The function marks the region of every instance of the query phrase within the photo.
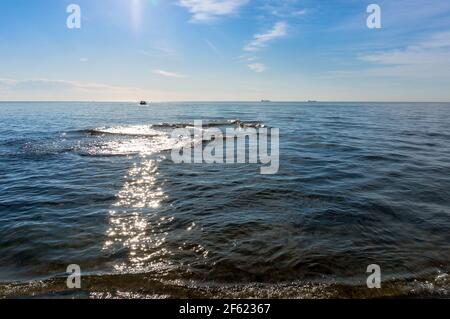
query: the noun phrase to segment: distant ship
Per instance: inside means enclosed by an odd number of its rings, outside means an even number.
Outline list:
[[[269,100],[261,100],[261,103],[268,103],[272,101]]]
[[[147,105],[149,104],[145,101],[140,101],[140,103],[138,103],[142,106]]]
[[[315,100],[309,100],[306,102],[311,103],[317,103],[317,101]]]

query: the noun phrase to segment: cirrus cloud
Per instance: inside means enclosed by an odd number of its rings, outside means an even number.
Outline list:
[[[143,98],[150,100],[163,100],[167,96],[172,95],[172,92],[159,91],[136,87],[124,86],[120,86],[108,84],[91,82],[85,82],[73,80],[68,80],[41,78],[15,79],[4,78],[0,77],[0,100],[38,100],[49,101],[53,100],[64,101],[76,101],[87,100],[91,101],[95,100],[100,101],[132,101],[136,99]]]
[[[262,73],[262,72],[266,71],[267,68],[266,67],[263,63],[252,63],[247,66],[253,71],[258,73]]]
[[[192,15],[191,22],[205,22],[213,20],[219,17],[224,16],[235,14],[241,7],[247,4],[250,0],[179,0],[178,5],[182,7],[187,8]]]
[[[178,78],[183,78],[187,76],[173,72],[162,70],[154,70],[153,72],[158,75],[165,77]]]
[[[258,51],[266,47],[268,43],[278,38],[283,37],[287,35],[288,23],[281,21],[283,22],[277,22],[273,27],[273,28],[264,33],[254,35],[253,40],[248,43],[244,48],[244,51]]]

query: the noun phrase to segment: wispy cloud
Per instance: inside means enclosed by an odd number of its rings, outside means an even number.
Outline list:
[[[433,34],[402,49],[382,51],[362,54],[359,56],[359,60],[367,63],[367,67],[356,70],[343,70],[331,72],[327,75],[331,78],[404,78],[409,80],[418,79],[438,79],[450,82],[450,31]]]
[[[376,64],[389,65],[401,65],[444,64],[450,64],[450,31],[447,32],[437,33],[432,35],[428,38],[409,46],[402,50],[398,50],[361,55],[360,59],[364,61]]]
[[[243,54],[240,58],[248,62],[247,66],[253,71],[259,73],[265,72],[267,69],[266,65],[257,61],[258,59],[253,54],[254,52],[259,51],[264,48],[268,46],[269,42],[270,42],[276,39],[281,38],[287,35],[288,25],[286,22],[282,21],[276,23],[272,28],[264,33],[254,35],[253,39],[243,48],[244,51],[253,53],[247,53]]]
[[[246,62],[251,63],[258,61],[258,57],[254,56],[241,55],[243,56],[238,57],[242,60]]]
[[[383,29],[393,32],[399,32],[399,34],[407,30],[409,34],[423,31],[425,24],[428,29],[437,28],[448,25],[448,17],[450,13],[450,1],[434,0],[397,0],[393,1],[380,1],[378,2],[382,8],[382,19]],[[361,16],[355,13],[353,9],[348,11],[347,15],[342,17],[337,24],[330,26],[330,31],[341,32],[346,32],[367,30],[365,23],[361,23]]]
[[[85,100],[90,101],[94,100],[109,101],[131,101],[143,99],[152,100],[158,100],[177,99],[177,92],[161,91],[136,87],[126,86],[121,86],[99,83],[87,82],[68,80],[40,78],[22,79],[18,79],[0,78],[0,99],[5,100]]]
[[[176,50],[164,44],[160,44],[162,45],[156,45],[148,49],[139,51],[142,55],[153,58],[178,58],[178,55]]]
[[[173,72],[162,70],[154,70],[153,72],[158,75],[165,77],[176,78],[183,78],[187,76]]]
[[[192,15],[191,22],[205,22],[213,20],[219,17],[226,16],[234,14],[243,6],[247,4],[250,0],[178,0],[178,5],[182,7],[187,8]]]
[[[260,34],[256,34],[251,42],[250,42],[244,47],[244,51],[248,51],[250,52],[254,51],[258,51],[266,47],[268,43],[278,38],[283,37],[287,35],[288,24],[285,22],[277,22],[273,28],[264,33]]]
[[[302,16],[306,14],[307,10],[303,6],[305,1],[301,0],[266,0],[260,8],[265,12],[273,16],[280,18],[293,18]]]
[[[27,79],[19,80],[0,78],[0,86],[8,89],[17,90],[47,90],[56,89],[67,90],[74,89],[84,91],[122,91],[126,90],[128,91],[132,89],[138,90],[138,89],[126,87],[122,87],[104,84],[77,81],[40,78],[32,79]]]
[[[247,66],[253,71],[258,73],[262,73],[262,72],[266,71],[267,68],[266,67],[263,63],[252,63]]]
[[[0,78],[0,88],[3,87],[11,87],[17,84],[18,81],[16,80],[8,79],[4,78]]]

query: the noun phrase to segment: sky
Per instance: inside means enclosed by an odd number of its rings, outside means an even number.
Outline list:
[[[0,100],[113,101],[256,101],[263,99],[278,101],[450,101],[450,0],[163,0],[1,0],[0,5]],[[366,8],[373,2],[381,7],[381,29],[369,29],[366,22],[369,15]],[[69,29],[66,22],[69,14],[66,7],[75,3],[81,8],[81,28]]]

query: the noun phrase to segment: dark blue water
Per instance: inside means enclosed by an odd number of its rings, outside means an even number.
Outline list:
[[[122,103],[0,103],[0,296],[158,297],[355,297],[449,295],[450,231],[450,104],[404,103],[185,103],[153,104],[145,107]],[[258,121],[269,127],[280,129],[280,171],[274,175],[260,175],[260,165],[246,164],[223,165],[175,164],[170,159],[170,142],[164,134],[155,136],[148,133],[172,127],[161,123],[188,125],[194,120],[226,121],[235,119],[252,122]],[[77,263],[83,271],[82,290],[70,291],[65,286],[66,266]],[[369,290],[366,286],[366,267],[377,263],[382,269],[382,290]]]

